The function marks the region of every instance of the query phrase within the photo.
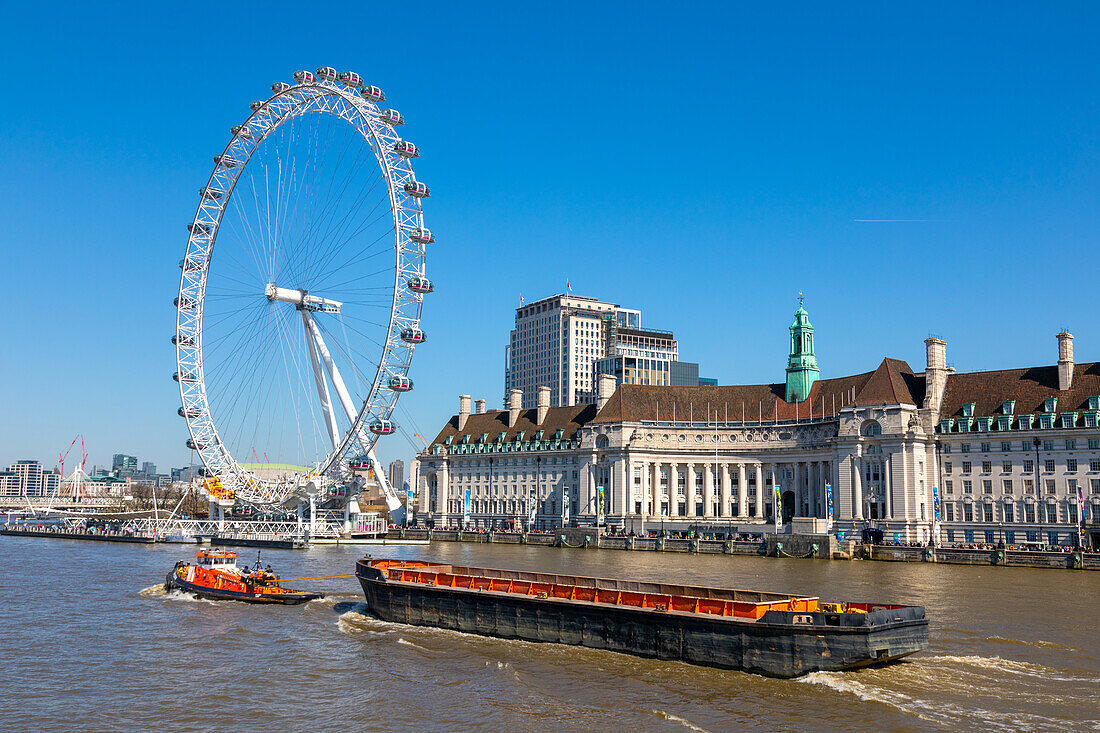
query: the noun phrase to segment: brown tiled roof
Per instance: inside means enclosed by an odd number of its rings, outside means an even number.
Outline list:
[[[850,376],[818,380],[812,388],[808,399],[797,404],[785,402],[785,384],[711,386],[661,386],[621,385],[593,422],[600,423],[624,421],[691,420],[698,422],[717,419],[723,421],[784,420],[809,417],[810,409],[814,415],[835,415],[842,407],[852,404],[913,404],[919,407],[923,405],[924,378],[915,374],[905,361],[886,358],[875,371]]]
[[[1015,400],[1015,414],[1026,414],[1042,412],[1044,398],[1058,397],[1057,412],[1067,412],[1087,409],[1088,396],[1100,395],[1100,362],[1076,364],[1070,390],[1058,391],[1058,374],[1056,366],[1042,366],[1018,369],[951,374],[948,378],[941,413],[942,418],[961,416],[963,404],[976,402],[974,416],[992,416],[1001,414],[1002,401]]]
[[[442,444],[448,436],[454,436],[452,443],[456,443],[465,435],[471,435],[471,442],[477,441],[483,433],[488,433],[489,442],[496,442],[498,435],[502,431],[506,433],[505,441],[510,443],[519,432],[524,431],[524,440],[531,440],[537,430],[544,430],[544,439],[553,439],[555,432],[562,428],[564,439],[571,439],[580,428],[596,416],[596,406],[592,404],[584,405],[550,408],[542,424],[536,424],[537,408],[521,410],[514,427],[508,428],[508,410],[494,410],[479,414],[471,414],[462,430],[458,430],[458,415],[452,416],[432,442]]]

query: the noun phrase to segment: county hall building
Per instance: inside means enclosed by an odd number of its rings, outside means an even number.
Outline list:
[[[613,375],[598,375],[595,403],[552,407],[549,387],[537,388],[535,407],[525,408],[522,392],[511,389],[506,410],[485,410],[485,401],[460,396],[459,408],[419,457],[419,521],[432,525],[547,529],[569,524],[597,524],[637,532],[657,530],[756,533],[775,531],[777,495],[779,522],[797,532],[837,532],[851,537],[865,529],[881,529],[889,539],[907,542],[963,542],[1073,544],[1082,524],[1086,542],[1100,543],[1100,363],[1075,364],[1071,334],[1058,334],[1058,363],[1021,369],[960,373],[947,366],[945,341],[927,338],[925,369],[916,372],[905,361],[886,358],[869,372],[821,379],[814,349],[814,329],[801,305],[790,328],[790,351],[783,383],[721,386],[617,385]]]

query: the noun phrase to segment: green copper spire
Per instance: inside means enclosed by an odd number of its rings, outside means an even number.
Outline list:
[[[795,314],[795,321],[789,328],[791,335],[791,344],[786,375],[786,402],[800,402],[807,398],[820,373],[814,352],[813,336],[814,330],[808,319],[808,314],[802,306],[803,296],[799,293],[799,307]]]

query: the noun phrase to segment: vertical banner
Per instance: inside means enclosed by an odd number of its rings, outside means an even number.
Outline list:
[[[831,483],[825,483],[826,505],[827,533],[831,533],[834,525],[834,506],[833,491]]]
[[[570,521],[570,495],[568,487],[563,487],[562,500],[562,522],[564,527]]]
[[[1077,545],[1078,549],[1083,549],[1084,545],[1084,529],[1085,525],[1084,512],[1084,497],[1082,484],[1078,483],[1077,490]],[[1096,505],[1094,505],[1094,515],[1095,513]]]
[[[407,496],[406,509],[406,525],[408,525],[414,510],[415,494],[414,487],[407,482],[406,481],[405,486]]]
[[[471,506],[471,489],[467,487],[464,494],[463,517],[463,524],[467,524],[470,522]]]
[[[602,485],[597,487],[597,524],[603,524],[605,517],[605,489]]]
[[[932,540],[938,544],[939,540],[940,506],[938,487],[934,486],[932,488],[933,510]]]
[[[529,496],[528,519],[531,523],[534,521],[536,516],[537,502],[536,494],[534,489],[532,489]]]
[[[773,502],[774,508],[774,520],[776,533],[779,533],[782,523],[782,513],[781,490],[781,486],[777,483],[774,487],[775,497]]]

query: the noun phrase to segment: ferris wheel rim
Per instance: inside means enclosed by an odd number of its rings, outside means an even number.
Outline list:
[[[263,142],[287,122],[312,113],[332,115],[350,125],[367,143],[386,184],[390,204],[393,242],[394,272],[385,340],[367,396],[339,443],[316,468],[322,474],[343,470],[342,464],[357,442],[365,455],[376,443],[379,436],[364,429],[368,418],[389,421],[401,392],[386,388],[388,378],[407,378],[415,344],[399,340],[405,328],[419,329],[424,293],[402,288],[402,280],[411,277],[424,278],[426,245],[410,236],[410,231],[425,233],[421,197],[409,192],[408,187],[420,188],[409,158],[395,153],[401,139],[382,116],[375,101],[355,93],[354,88],[335,81],[319,79],[282,86],[238,125],[223,152],[219,155],[203,189],[191,225],[181,272],[177,301],[176,362],[181,403],[180,414],[185,418],[191,443],[208,470],[241,498],[253,504],[271,505],[283,502],[295,487],[263,480],[244,470],[221,437],[212,413],[203,359],[203,318],[209,269],[222,220],[241,177]],[[212,190],[220,191],[220,197],[212,199],[206,193]],[[261,132],[242,137],[241,129]]]

